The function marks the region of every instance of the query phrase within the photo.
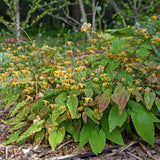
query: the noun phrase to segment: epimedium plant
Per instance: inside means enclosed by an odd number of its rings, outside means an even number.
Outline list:
[[[160,129],[160,122],[159,118],[160,114],[160,65],[158,60],[159,44],[160,37],[159,36],[160,17],[153,16],[145,25],[145,28],[135,26],[127,29],[114,31],[112,34],[92,33],[97,35],[97,39],[90,39],[91,45],[87,47],[85,52],[79,50],[73,53],[74,43],[68,41],[68,50],[64,50],[68,56],[64,57],[59,55],[57,50],[46,45],[41,48],[36,47],[36,44],[16,47],[12,49],[15,45],[7,44],[3,45],[3,51],[8,57],[7,63],[2,63],[0,71],[0,77],[2,88],[0,93],[1,107],[5,104],[5,109],[11,109],[6,120],[0,120],[4,123],[13,126],[8,132],[11,133],[4,145],[12,143],[22,144],[29,139],[33,139],[35,145],[39,145],[44,141],[48,141],[53,151],[57,145],[62,142],[67,134],[72,135],[75,142],[79,142],[79,148],[89,143],[94,153],[98,155],[104,148],[107,140],[120,145],[124,145],[122,133],[129,134],[134,138],[137,134],[152,146],[154,146],[155,127]],[[89,23],[82,26],[82,31],[91,32]],[[154,32],[148,27],[151,22],[156,25]],[[125,33],[125,37],[121,37],[121,33]],[[119,36],[115,36],[119,32]]]

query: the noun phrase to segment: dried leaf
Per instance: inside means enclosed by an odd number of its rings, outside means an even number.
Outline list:
[[[126,91],[124,86],[122,86],[121,84],[119,85],[115,88],[114,94],[112,96],[112,100],[119,106],[119,110],[120,114],[121,114],[125,107],[130,97],[130,96],[129,92]]]

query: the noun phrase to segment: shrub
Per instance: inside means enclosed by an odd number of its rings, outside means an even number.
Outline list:
[[[89,143],[94,153],[97,154],[103,150],[107,139],[119,145],[124,145],[122,133],[133,135],[133,139],[137,134],[154,147],[154,127],[160,128],[159,118],[160,112],[160,79],[159,48],[160,34],[159,29],[160,23],[159,21],[160,17],[153,16],[149,21],[141,25],[118,30],[110,31],[110,34],[106,33],[94,33],[99,38],[90,40],[92,42],[85,52],[81,51],[73,52],[74,44],[68,41],[68,50],[65,54],[71,58],[65,58],[58,53],[59,51],[45,45],[41,48],[36,47],[36,45],[30,46],[20,46],[16,49],[11,49],[9,44],[3,49],[9,58],[9,62],[1,64],[0,79],[2,83],[2,88],[0,93],[1,105],[6,105],[5,109],[12,107],[7,119],[1,121],[7,124],[13,126],[8,132],[12,133],[4,144],[16,143],[21,144],[25,142],[29,138],[34,140],[34,144],[38,145],[44,140],[48,140],[53,150],[58,144],[62,142],[66,134],[70,134],[79,145],[81,147],[87,143]],[[155,26],[151,29],[151,24]],[[16,106],[12,106],[16,101]]]

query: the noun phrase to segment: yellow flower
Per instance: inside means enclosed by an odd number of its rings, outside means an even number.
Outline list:
[[[91,72],[91,76],[94,76],[96,74],[92,73]]]
[[[141,82],[138,80],[136,80],[135,83],[138,84]]]
[[[43,101],[45,105],[49,103],[47,100],[43,100]]]
[[[67,41],[67,43],[69,46],[74,42],[69,41]]]
[[[88,103],[91,98],[87,97],[84,98],[86,103]]]
[[[146,88],[145,91],[145,93],[148,93],[149,92],[149,88]]]
[[[81,92],[84,93],[85,93],[86,89],[81,89]]]
[[[72,55],[73,51],[72,50],[68,50],[67,53]]]
[[[18,77],[19,73],[20,72],[16,71],[14,73],[15,77]]]
[[[9,46],[8,50],[11,51],[11,48]]]
[[[27,97],[26,101],[30,100],[34,100],[33,99],[32,97],[27,95]]]
[[[16,51],[15,49],[13,52],[14,54],[18,52]]]
[[[108,84],[108,82],[104,82],[103,85],[105,88]]]
[[[7,84],[4,82],[1,84],[4,86]]]
[[[64,87],[67,88],[71,85],[67,83],[64,83]]]
[[[6,69],[10,72],[14,70],[11,68]]]
[[[85,65],[86,64],[90,63],[88,61],[84,61]]]
[[[30,85],[33,86],[34,84],[33,80],[31,83],[30,81]]]
[[[100,85],[97,84],[95,84],[95,88],[96,88]]]
[[[98,68],[103,70],[105,68],[101,65],[97,66],[100,67]]]
[[[152,77],[156,77],[156,74],[154,73],[152,73]]]
[[[61,106],[61,109],[64,110],[65,110],[66,107],[65,106]]]
[[[106,82],[109,78],[110,77],[105,77],[104,79]]]
[[[135,78],[135,74],[132,74],[132,77]]]
[[[28,88],[30,92],[31,91],[33,90],[33,87],[30,87]]]
[[[73,90],[77,90],[79,88],[75,85],[74,85],[70,88]]]
[[[19,45],[18,50],[22,50],[22,46],[20,46]]]
[[[100,76],[103,78],[105,78],[106,74],[101,74]]]
[[[153,20],[157,20],[159,18],[157,16],[153,16]]]
[[[128,88],[129,93],[131,93],[133,90],[133,88]]]
[[[71,79],[70,78],[70,82],[71,84],[75,83],[75,80]]]
[[[24,89],[24,91],[26,94],[30,92],[29,91],[28,89]]]
[[[82,106],[78,108],[78,111],[81,111],[79,112],[83,111],[83,107]]]
[[[93,81],[97,82],[99,79],[98,78],[94,78]]]
[[[26,70],[21,70],[22,74],[25,74],[26,72]]]
[[[79,88],[83,88],[84,86],[84,84],[82,83],[80,83],[77,85],[81,87]]]
[[[50,104],[51,108],[55,108],[56,106],[56,104]]]
[[[11,58],[12,54],[7,54],[9,58],[10,56]]]
[[[49,84],[47,82],[43,82],[43,85],[47,86]]]
[[[122,78],[122,81],[125,81],[126,79],[127,78]]]
[[[15,87],[18,83],[17,82],[13,82],[13,84]]]
[[[137,88],[140,92],[142,89],[142,87],[137,87]]]

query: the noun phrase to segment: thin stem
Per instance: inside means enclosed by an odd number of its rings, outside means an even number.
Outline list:
[[[141,64],[142,66],[144,63],[149,57],[160,45],[159,43],[156,48],[155,46],[155,48],[152,50],[153,51],[149,53],[146,57]]]

